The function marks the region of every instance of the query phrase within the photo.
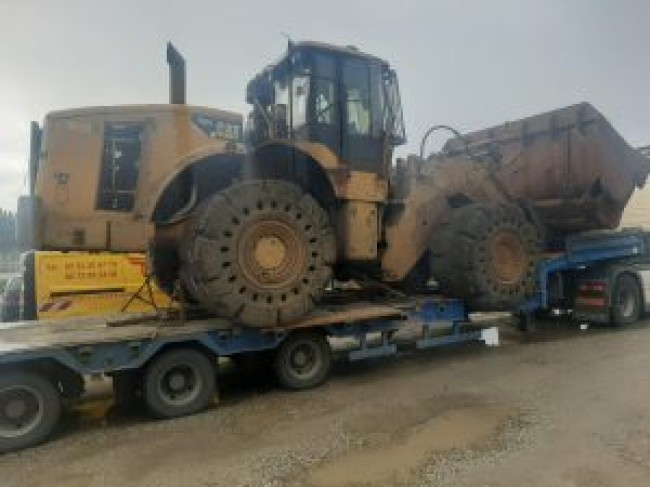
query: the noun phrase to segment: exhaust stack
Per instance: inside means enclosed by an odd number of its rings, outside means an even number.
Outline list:
[[[167,47],[166,56],[169,67],[169,77],[170,89],[169,104],[186,104],[186,76],[185,59],[172,44],[171,42],[168,42]]]
[[[38,170],[39,160],[41,149],[41,139],[42,133],[38,123],[32,120],[30,128],[30,152],[28,165],[29,195],[33,196],[35,192],[35,187]]]

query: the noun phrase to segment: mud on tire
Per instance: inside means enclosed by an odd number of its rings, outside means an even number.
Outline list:
[[[333,230],[327,214],[314,199],[292,183],[275,180],[257,180],[239,183],[209,198],[197,210],[186,228],[180,249],[181,265],[181,278],[186,289],[204,308],[218,314],[233,318],[252,326],[275,326],[293,321],[312,309],[331,277],[331,267],[335,260],[336,245]]]
[[[536,266],[539,260],[542,241],[542,232],[519,207],[509,204],[471,204],[453,211],[439,233],[435,235],[431,247],[431,274],[439,283],[444,292],[456,297],[465,299],[472,310],[510,310],[535,289]]]

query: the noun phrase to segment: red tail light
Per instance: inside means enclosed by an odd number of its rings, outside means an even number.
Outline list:
[[[606,283],[599,281],[593,282],[584,282],[579,285],[579,291],[592,292],[604,292],[606,289]]]

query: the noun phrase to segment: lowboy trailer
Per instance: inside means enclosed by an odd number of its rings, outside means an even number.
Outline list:
[[[78,399],[84,392],[84,376],[100,374],[112,377],[115,394],[139,392],[145,404],[155,418],[169,418],[191,414],[206,408],[215,399],[217,359],[225,356],[235,361],[250,359],[267,359],[282,386],[297,390],[317,386],[327,378],[331,362],[330,337],[353,338],[359,345],[347,354],[351,361],[396,354],[398,349],[392,335],[406,326],[417,326],[422,330],[415,347],[424,348],[481,339],[485,331],[470,324],[462,301],[430,296],[399,301],[389,305],[370,302],[322,305],[291,327],[269,330],[238,326],[231,321],[219,318],[184,320],[182,314],[163,319],[147,314],[12,323],[0,328],[0,452],[19,450],[45,441],[56,429],[64,400]]]

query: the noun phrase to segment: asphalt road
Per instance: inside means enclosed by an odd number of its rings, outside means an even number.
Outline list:
[[[244,376],[225,365],[221,374],[222,402],[202,415],[162,422],[149,421],[139,413],[111,412],[102,383],[90,384],[95,395],[67,415],[63,430],[53,442],[30,450],[0,457],[0,487],[180,486],[360,486],[364,485],[499,486],[650,486],[650,322],[622,330],[594,328],[581,332],[577,327],[547,323],[532,339],[507,331],[503,346],[491,349],[477,344],[423,352],[405,353],[396,358],[356,364],[337,363],[331,381],[317,389],[293,394],[278,389],[263,375]]]

